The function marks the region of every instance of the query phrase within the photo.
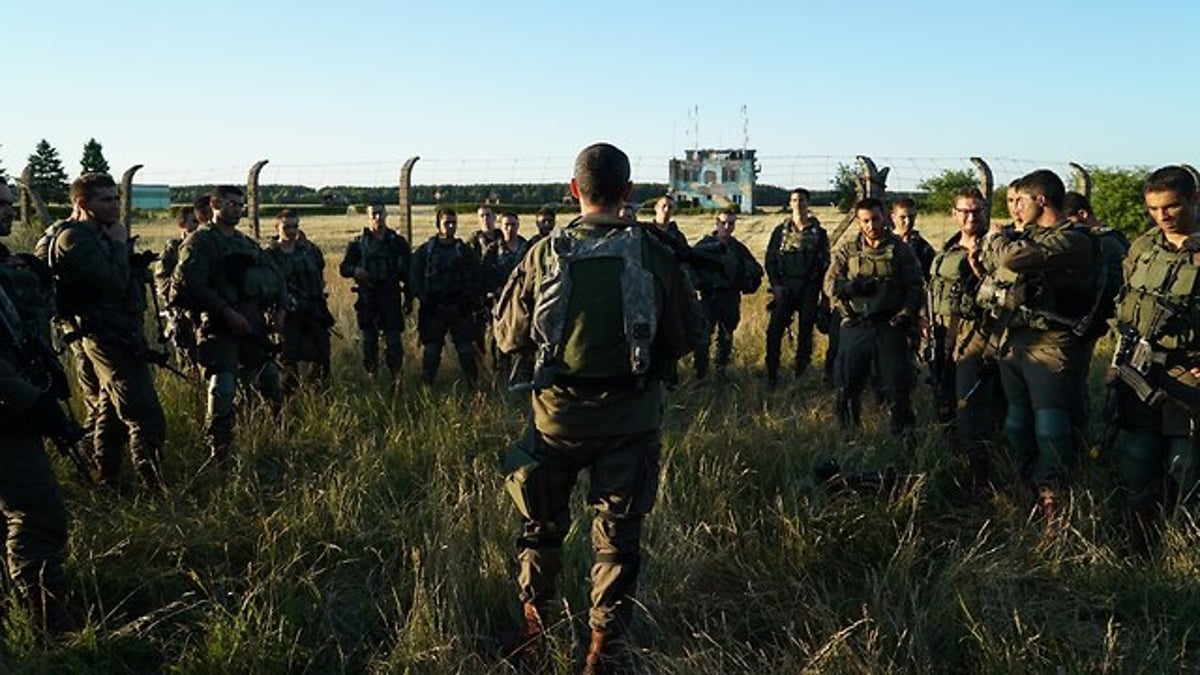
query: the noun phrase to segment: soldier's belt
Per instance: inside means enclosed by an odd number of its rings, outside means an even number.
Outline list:
[[[1128,365],[1123,364],[1116,366],[1117,378],[1130,389],[1142,402],[1151,407],[1156,407],[1162,404],[1168,397],[1164,391],[1153,386],[1146,378],[1144,374]]]

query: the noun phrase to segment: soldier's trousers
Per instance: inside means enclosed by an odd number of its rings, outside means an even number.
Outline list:
[[[166,421],[155,386],[150,364],[135,355],[131,346],[125,343],[103,338],[97,339],[89,335],[81,339],[84,355],[90,361],[99,385],[99,404],[100,416],[97,420],[95,461],[99,469],[101,482],[112,484],[119,480],[124,444],[114,442],[114,434],[109,429],[122,426],[128,429],[130,456],[139,476],[148,486],[157,486],[161,479],[161,452],[166,436]]]
[[[401,337],[404,327],[404,318],[402,310],[402,299],[399,289],[380,289],[368,290],[360,288],[355,305],[357,323],[361,333],[363,349],[363,366],[370,374],[378,369],[378,344],[381,333],[385,344],[385,364],[394,378],[402,369],[404,355]]]
[[[277,414],[282,403],[282,390],[280,385],[278,368],[273,358],[258,345],[225,333],[203,336],[197,349],[207,386],[207,400],[205,426],[205,438],[215,460],[226,460],[232,442],[235,419],[234,402],[239,380],[257,390]]]
[[[839,421],[843,429],[860,426],[861,418],[861,397],[872,375],[877,374],[889,408],[891,432],[899,434],[911,428],[915,421],[911,400],[914,368],[907,336],[903,331],[886,323],[857,320],[842,321],[839,349],[835,366],[835,380],[839,389],[837,402]]]
[[[1187,408],[1170,399],[1155,409],[1137,400],[1136,395],[1122,387],[1118,392],[1120,396],[1119,431],[1115,443],[1120,462],[1128,506],[1132,511],[1149,512],[1165,506],[1170,507],[1176,499],[1196,502],[1200,488],[1200,441],[1194,432],[1194,417]]]
[[[299,363],[306,362],[314,364],[314,374],[317,379],[324,380],[329,379],[331,352],[329,330],[314,319],[312,314],[305,312],[289,312],[285,318],[282,333],[282,342],[280,356],[280,363],[289,387],[295,386],[299,377]]]
[[[83,455],[95,459],[100,447],[123,447],[129,438],[128,429],[113,410],[105,413],[106,402],[100,396],[100,384],[91,360],[87,356],[80,341],[75,341],[70,345],[77,378],[84,407],[84,418],[82,424],[85,434],[80,444]]]
[[[981,483],[989,478],[990,469],[989,444],[992,438],[997,410],[996,401],[999,397],[1000,381],[998,370],[993,366],[990,372],[984,363],[983,354],[986,338],[975,333],[958,353],[958,361],[947,361],[952,368],[954,401],[953,405],[956,437],[959,445],[967,454],[973,481]]]
[[[428,306],[423,302],[418,313],[418,329],[420,341],[423,347],[422,376],[426,382],[432,383],[439,368],[442,348],[447,334],[451,337],[464,377],[472,383],[477,379],[478,371],[475,359],[474,340],[477,334],[477,324],[474,316],[469,309],[459,305],[440,305]]]
[[[815,326],[819,297],[819,292],[817,287],[804,287],[788,287],[782,301],[777,300],[773,303],[766,331],[766,351],[765,364],[768,377],[773,379],[777,376],[781,360],[782,339],[794,316],[798,316],[796,336],[796,354],[794,368],[797,375],[810,365],[813,348],[813,333]]]
[[[1076,454],[1071,421],[1081,370],[1089,366],[1084,360],[1087,354],[1080,343],[1061,331],[1034,331],[1030,329],[1011,330],[1008,350],[1000,362],[1001,381],[1008,406],[1004,424],[1005,434],[1015,457],[1019,475],[1040,490],[1064,488],[1069,485],[1071,473],[1076,463]]]
[[[68,537],[68,515],[51,465],[40,440],[15,420],[0,418],[0,510],[6,524],[7,567],[16,587],[35,608],[45,608],[51,599],[61,602],[65,596],[68,586],[63,564]]]
[[[715,363],[719,371],[723,371],[731,361],[733,334],[740,322],[740,293],[735,289],[719,289],[701,294],[700,303],[703,311],[704,323],[703,337],[692,356],[697,377],[704,377],[708,370],[710,349],[714,332],[716,333],[716,346]]]
[[[655,503],[659,479],[660,451],[659,430],[590,439],[568,439],[534,432],[515,450],[525,458],[519,469],[508,477],[509,487],[524,518],[518,545],[518,584],[521,601],[535,604],[544,617],[556,592],[556,579],[562,567],[561,546],[570,525],[569,500],[580,470],[589,469],[590,481],[587,502],[595,512],[591,528],[593,555],[590,624],[594,630],[619,633],[629,624],[641,561],[640,544],[643,521]]]

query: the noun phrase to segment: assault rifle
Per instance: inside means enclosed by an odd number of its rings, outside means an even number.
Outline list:
[[[723,244],[718,248],[707,248],[699,250],[684,243],[673,239],[652,223],[637,222],[635,226],[671,251],[678,262],[698,268],[712,271],[723,274],[725,270],[725,264],[722,256],[726,250]]]
[[[922,474],[903,474],[893,467],[887,467],[881,470],[873,469],[850,471],[843,470],[839,463],[833,458],[826,458],[818,463],[813,470],[814,481],[833,495],[852,493],[859,494],[871,494],[894,493],[899,488],[907,487],[923,476]]]
[[[60,453],[70,460],[82,482],[89,485],[94,484],[88,460],[83,457],[77,445],[85,435],[85,431],[63,407],[62,403],[69,400],[70,391],[66,373],[53,350],[45,340],[35,336],[25,334],[20,328],[20,317],[5,290],[0,286],[0,335],[20,359],[20,369],[41,391],[54,397],[55,401],[47,408],[39,411],[41,415],[39,432],[51,441]]]

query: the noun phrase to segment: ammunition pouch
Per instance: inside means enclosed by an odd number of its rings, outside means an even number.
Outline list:
[[[524,436],[516,441],[501,457],[501,468],[505,475],[505,488],[523,517],[530,520],[537,520],[542,516],[546,505],[538,483],[541,464],[536,454],[537,432],[531,428]]]

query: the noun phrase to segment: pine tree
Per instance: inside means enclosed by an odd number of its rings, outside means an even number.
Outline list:
[[[57,150],[50,145],[47,140],[42,139],[36,147],[34,154],[29,156],[28,161],[32,169],[32,188],[48,203],[67,203],[69,188],[68,189],[67,176]]]
[[[99,173],[109,173],[109,165],[103,155],[102,149],[102,145],[92,137],[83,147],[83,152],[81,161],[82,173],[96,172]]]

